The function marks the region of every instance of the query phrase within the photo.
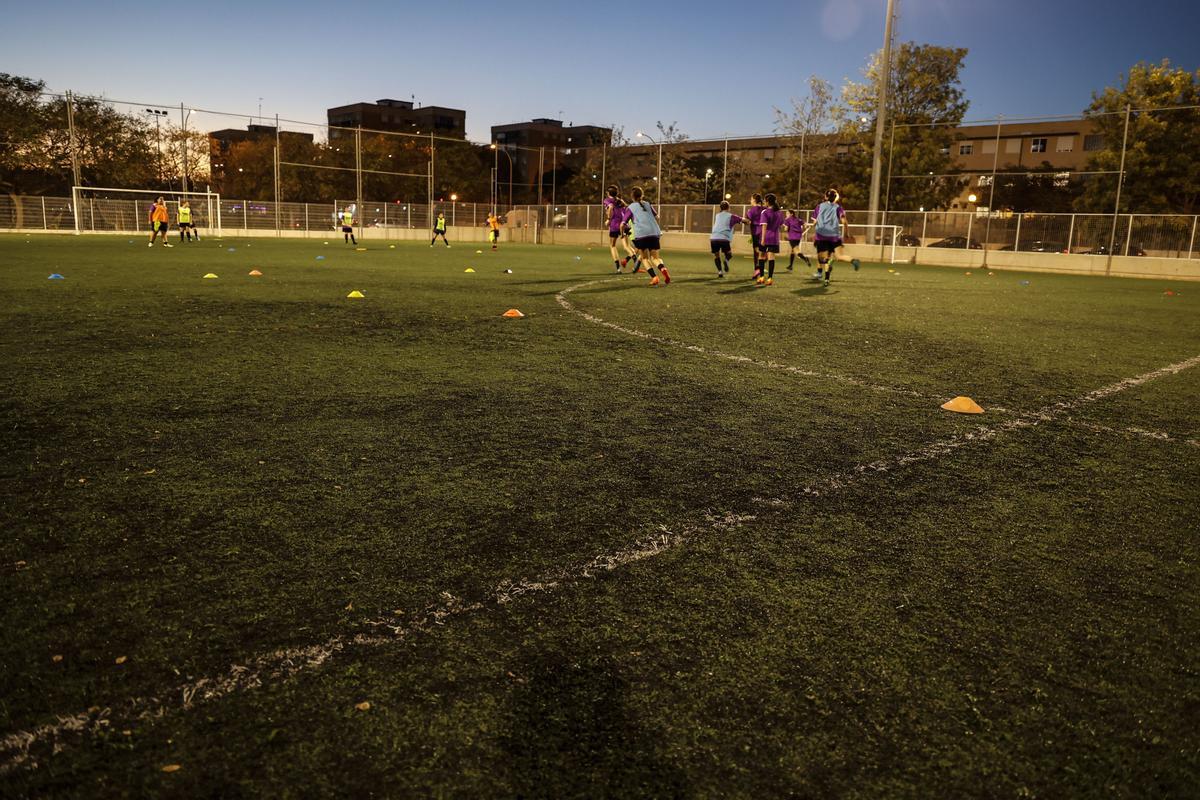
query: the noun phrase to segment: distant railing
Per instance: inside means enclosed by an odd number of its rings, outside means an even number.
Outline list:
[[[888,211],[879,213],[879,224],[900,226],[898,246],[1094,254],[1107,254],[1111,239],[1113,254],[1188,259],[1200,258],[1200,215],[1142,214],[1112,214],[933,211]],[[218,228],[233,236],[240,231],[271,232],[287,236],[328,234],[341,226],[337,216],[351,201],[318,203],[280,202],[276,228],[276,204],[271,201],[221,198],[212,220],[199,208],[193,210],[196,224],[202,228]],[[410,203],[394,202],[365,202],[355,210],[356,224],[385,238],[405,238],[400,231],[429,230],[440,211],[452,227],[483,227],[490,207],[477,203]],[[600,204],[524,205],[500,211],[504,227],[521,231],[520,239],[533,242],[541,229],[592,231],[602,234],[608,227]],[[72,232],[76,227],[76,214],[69,197],[2,195],[0,199],[0,229]],[[149,232],[146,211],[129,199],[84,198],[78,217],[81,232]],[[718,208],[714,205],[666,205],[656,209],[664,232],[708,234]],[[867,211],[849,210],[846,221],[856,225],[871,222]],[[734,213],[745,214],[746,206],[733,206]]]

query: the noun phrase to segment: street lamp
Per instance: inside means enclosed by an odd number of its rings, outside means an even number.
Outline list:
[[[704,203],[707,204],[708,202],[708,183],[714,173],[713,168],[707,168],[705,173],[704,196]]]
[[[146,114],[152,115],[156,123],[156,129],[158,172],[159,181],[162,182],[163,178],[162,153],[161,130],[161,119],[169,113],[164,110],[149,108],[143,109]]]
[[[662,203],[661,197],[662,191],[662,183],[661,179],[662,171],[662,143],[639,129],[636,133],[636,138],[645,138],[657,145],[658,151],[658,157],[657,176],[655,179],[657,185],[656,194],[656,200],[661,207]]]
[[[181,128],[182,175],[182,189],[185,194],[187,193],[188,173],[187,123],[194,109],[188,109],[185,116],[183,106],[181,103],[181,117],[182,121]]]

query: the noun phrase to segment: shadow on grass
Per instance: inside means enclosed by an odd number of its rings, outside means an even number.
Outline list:
[[[793,290],[792,294],[801,297],[831,296],[838,293],[837,289],[820,285],[816,285]]]

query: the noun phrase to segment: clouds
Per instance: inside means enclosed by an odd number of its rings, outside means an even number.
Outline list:
[[[863,11],[859,0],[827,0],[821,14],[821,28],[823,39],[839,42],[847,41],[857,33],[863,22]]]

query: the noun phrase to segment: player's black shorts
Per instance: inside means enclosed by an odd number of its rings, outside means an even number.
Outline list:
[[[648,236],[634,239],[633,242],[634,247],[640,250],[660,250],[660,236]]]
[[[767,245],[761,245],[761,251],[763,252],[777,254],[780,252],[780,244],[769,244]]]
[[[153,230],[157,232],[161,232],[166,233],[168,230],[168,222],[156,222]]]
[[[839,247],[843,246],[842,240],[821,240],[819,239],[815,241],[816,252],[820,253],[825,252],[833,252]]]
[[[614,243],[625,234],[620,230],[614,230],[610,229],[609,232],[610,242],[616,244]]]
[[[351,226],[342,226],[341,231],[344,233],[353,233],[353,227]]]
[[[727,240],[710,240],[710,246],[712,254],[724,253],[726,255],[731,255],[731,242]]]
[[[751,234],[751,240],[752,246],[754,250],[760,250],[760,237],[756,234]]]
[[[631,235],[632,230],[630,225],[626,224],[622,226],[621,231],[622,235],[627,236]]]
[[[800,247],[802,243],[802,240],[796,239],[789,239],[789,243],[790,247],[794,249]]]
[[[498,241],[499,235],[499,229],[492,229],[489,235],[492,242]]]
[[[193,223],[189,222],[178,222],[177,227],[181,230],[190,228],[194,228]]]

